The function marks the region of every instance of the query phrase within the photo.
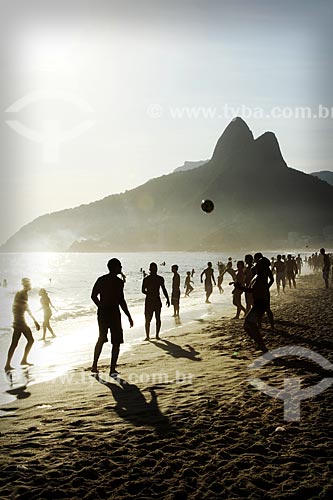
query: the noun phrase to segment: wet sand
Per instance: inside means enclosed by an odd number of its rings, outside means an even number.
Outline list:
[[[120,380],[116,382],[108,377],[108,366],[102,364],[99,376],[92,376],[87,367],[77,369],[51,382],[16,389],[17,400],[2,408],[1,431],[1,459],[0,498],[23,499],[83,498],[88,499],[218,499],[225,498],[282,499],[331,498],[333,494],[332,467],[332,434],[333,386],[302,402],[300,420],[288,421],[284,420],[283,401],[265,395],[249,383],[249,378],[255,376],[274,387],[282,389],[284,379],[299,377],[302,381],[302,388],[313,386],[333,373],[304,358],[289,357],[256,370],[249,370],[248,366],[261,354],[243,330],[243,321],[224,318],[211,322],[202,322],[167,336],[162,340],[137,345],[134,352],[124,354],[120,359]],[[265,339],[270,350],[289,345],[301,346],[323,356],[332,363],[333,329],[333,289],[325,290],[320,275],[300,277],[297,290],[288,290],[284,296],[277,297],[273,284],[272,307],[277,327],[273,332],[266,322],[262,325]]]

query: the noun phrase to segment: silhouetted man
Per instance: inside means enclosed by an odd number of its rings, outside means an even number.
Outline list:
[[[203,281],[203,275],[205,275],[205,281],[204,283],[206,295],[206,303],[210,303],[209,298],[212,293],[213,289],[213,282],[215,286],[216,284],[214,275],[214,271],[212,267],[212,262],[208,262],[207,264],[207,268],[201,273],[200,278],[201,284]]]
[[[282,261],[282,257],[279,253],[279,255],[277,255],[277,259],[274,263],[274,267],[276,271],[276,278],[277,290],[279,294],[280,292],[280,288],[282,283],[283,292],[285,292],[285,286],[286,282],[285,277],[285,263],[286,262]]]
[[[31,289],[31,284],[29,278],[23,278],[21,282],[23,286],[22,290],[17,292],[14,298],[12,309],[13,313],[13,332],[11,344],[9,348],[5,367],[5,371],[9,371],[12,370],[11,363],[12,358],[22,333],[28,341],[25,348],[23,357],[21,361],[21,365],[32,365],[26,360],[34,341],[31,330],[25,320],[25,313],[27,312],[34,322],[37,329],[39,332],[40,326],[30,311],[28,304],[28,293]]]
[[[171,302],[174,308],[174,313],[173,317],[178,318],[179,318],[180,288],[180,276],[178,272],[178,265],[174,264],[176,265],[172,265],[171,270],[173,273],[172,285]]]
[[[263,315],[267,312],[272,326],[273,328],[273,316],[270,307],[270,296],[269,289],[274,280],[270,266],[270,262],[268,258],[263,257],[261,253],[256,253],[254,258],[256,265],[253,269],[253,274],[255,275],[249,287],[242,287],[236,284],[235,286],[240,288],[246,292],[249,292],[253,294],[253,305],[250,311],[245,318],[244,327],[245,330],[252,339],[256,342],[258,346],[263,352],[267,352],[267,348],[265,344],[259,329]]]
[[[133,321],[128,309],[123,293],[124,285],[124,280],[118,277],[122,269],[121,263],[118,259],[114,258],[108,261],[107,265],[109,273],[98,278],[92,289],[91,298],[98,308],[97,314],[99,330],[99,336],[94,351],[94,358],[91,370],[94,373],[98,373],[98,360],[102,350],[103,344],[109,340],[107,336],[109,328],[111,333],[112,352],[111,357],[110,376],[117,375],[116,366],[120,350],[120,346],[123,342],[123,333],[119,305],[127,316],[131,327],[133,326]]]
[[[293,260],[291,254],[287,254],[287,259],[285,263],[285,270],[287,281],[288,279],[289,286],[291,289],[291,282],[293,283],[293,287],[296,288],[296,282],[295,278],[298,271],[296,263],[294,259]]]
[[[160,290],[161,288],[166,299],[167,308],[170,306],[169,296],[165,286],[164,279],[162,276],[157,275],[157,263],[151,262],[149,268],[150,274],[143,279],[142,286],[142,293],[146,294],[145,305],[145,326],[146,336],[145,341],[150,340],[150,324],[154,313],[155,313],[156,325],[156,339],[159,339],[159,334],[161,326],[161,313],[162,303],[160,297]]]
[[[320,253],[323,257],[323,270],[322,268],[324,283],[325,281],[325,287],[328,288],[329,288],[329,282],[330,264],[330,260],[329,256],[325,253],[325,249],[324,248],[320,248]]]

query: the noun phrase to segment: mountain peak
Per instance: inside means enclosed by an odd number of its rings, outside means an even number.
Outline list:
[[[219,139],[214,150],[212,158],[214,160],[228,157],[241,149],[242,150],[249,147],[251,145],[253,145],[254,140],[253,135],[251,131],[245,121],[240,117],[235,117],[228,125]]]
[[[274,163],[278,162],[281,164],[286,164],[283,158],[278,141],[275,134],[272,132],[266,132],[260,136],[255,140],[255,144],[257,151],[260,155],[263,160]]]

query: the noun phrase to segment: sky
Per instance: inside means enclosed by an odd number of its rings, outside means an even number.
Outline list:
[[[256,138],[269,129],[277,135],[284,158],[289,166],[307,172],[333,169],[333,126],[332,65],[333,41],[331,35],[333,4],[330,0],[140,0],[28,0],[0,0],[2,14],[0,22],[1,70],[0,95],[1,181],[0,188],[1,218],[0,245],[22,226],[43,214],[92,202],[109,195],[131,189],[153,178],[169,173],[185,162],[209,159],[220,135],[234,116],[242,116]]]

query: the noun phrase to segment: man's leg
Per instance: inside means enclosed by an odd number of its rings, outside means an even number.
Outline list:
[[[149,337],[150,331],[150,325],[153,314],[153,311],[149,308],[148,307],[145,311],[145,328],[146,336],[145,340],[149,340],[151,338]]]
[[[111,364],[110,367],[110,375],[117,373],[116,370],[117,361],[119,356],[120,348],[120,344],[112,344]]]
[[[253,307],[245,319],[244,326],[245,330],[248,334],[257,344],[260,349],[264,352],[268,351],[263,339],[260,333],[258,326],[258,322],[260,322],[262,315],[261,311],[258,310],[255,305]]]
[[[31,349],[34,342],[34,340],[30,328],[27,328],[23,333],[27,340],[27,343],[25,348],[23,357],[21,361],[21,365],[28,365],[31,363],[28,363],[27,358],[28,355]]]
[[[156,326],[156,339],[160,339],[159,334],[161,327],[161,310],[160,308],[155,310]]]
[[[43,323],[42,328],[43,326],[43,333],[42,340],[45,340],[46,338],[46,331],[47,329],[46,322],[44,319]]]
[[[91,368],[91,371],[94,372],[98,372],[97,364],[102,350],[102,348],[105,342],[104,339],[99,338],[96,343],[94,350],[94,353],[93,364]]]
[[[5,367],[5,371],[8,371],[12,369],[11,364],[10,364],[14,353],[21,335],[21,332],[17,330],[14,329],[14,332],[13,332],[11,344],[8,351],[7,359]]]
[[[102,324],[102,323],[99,319],[98,323],[99,327],[99,336],[94,349],[94,354],[93,363],[91,369],[92,373],[98,373],[98,362],[103,346],[103,344],[107,342],[107,337],[108,327]]]

